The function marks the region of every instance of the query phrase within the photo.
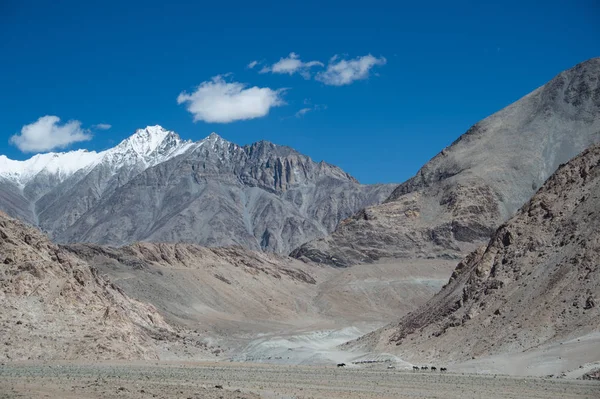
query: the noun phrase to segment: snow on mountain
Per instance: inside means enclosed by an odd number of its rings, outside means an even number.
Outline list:
[[[44,173],[54,175],[63,181],[79,171],[91,168],[101,163],[109,165],[113,170],[117,170],[126,165],[134,165],[140,163],[146,168],[154,166],[183,153],[209,139],[212,135],[200,142],[184,141],[175,133],[156,125],[137,130],[133,135],[119,143],[116,147],[100,152],[81,150],[59,153],[51,153],[38,154],[27,160],[22,161],[12,160],[0,154],[0,178],[5,178],[22,188],[39,174]]]
[[[130,148],[141,156],[146,156],[153,152],[171,132],[166,130],[160,126],[156,125],[157,126],[149,126],[144,129],[139,129],[132,136],[120,143],[117,149],[124,148]]]
[[[78,171],[89,167],[96,164],[102,157],[102,153],[90,152],[86,150],[78,150],[64,153],[52,153],[38,154],[27,160],[23,161],[12,160],[3,155],[0,155],[0,176],[22,187],[40,173],[44,172],[58,176],[62,181]]]
[[[112,149],[105,151],[103,157],[103,161],[109,164],[114,169],[118,169],[125,165],[131,165],[141,162],[146,168],[154,166],[176,156],[185,152],[196,144],[191,141],[183,141],[175,132],[167,130],[157,125],[155,126],[149,126],[144,129],[139,129],[131,136]]]

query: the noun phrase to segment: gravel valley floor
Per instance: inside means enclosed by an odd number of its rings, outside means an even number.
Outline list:
[[[252,399],[264,398],[448,398],[585,398],[594,399],[600,397],[600,382],[549,378],[519,378],[497,375],[477,375],[431,372],[415,372],[385,368],[381,366],[357,368],[290,366],[238,363],[104,363],[95,365],[66,363],[38,364],[27,363],[19,364],[13,363],[0,366],[0,398],[224,398]]]

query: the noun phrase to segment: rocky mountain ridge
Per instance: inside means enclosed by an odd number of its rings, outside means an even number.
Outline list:
[[[549,82],[516,102],[476,124],[422,167],[415,176],[396,188],[384,204],[368,207],[342,222],[331,235],[305,244],[292,253],[293,257],[341,266],[372,262],[382,258],[422,258],[435,257],[459,259],[479,244],[486,241],[498,226],[524,204],[561,163],[565,162],[592,144],[600,142],[600,58],[594,58],[561,73]]]
[[[80,151],[58,154],[42,154],[21,162],[0,158],[0,208],[9,214],[40,227],[59,242],[90,242],[115,245],[122,245],[137,241],[179,241],[212,246],[240,245],[252,249],[261,249],[283,253],[313,238],[326,235],[343,219],[365,206],[383,201],[393,189],[392,185],[361,185],[352,177],[338,168],[323,162],[317,163],[290,148],[263,141],[242,147],[227,141],[214,133],[199,142],[182,141],[176,133],[157,126],[139,130],[114,148],[100,153]]]

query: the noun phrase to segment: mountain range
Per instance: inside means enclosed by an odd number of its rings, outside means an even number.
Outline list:
[[[546,84],[498,112],[477,123],[450,145],[423,166],[415,176],[397,187],[383,204],[368,207],[342,222],[331,235],[310,242],[293,251],[292,256],[302,259],[342,266],[372,262],[382,258],[425,258],[438,257],[459,260],[479,244],[487,241],[496,228],[515,213],[559,166],[593,144],[600,142],[600,58],[593,58],[561,73]]]
[[[185,242],[213,246],[239,245],[247,248],[286,253],[305,242],[329,234],[340,221],[366,206],[382,202],[393,191],[394,185],[362,185],[341,169],[323,162],[317,163],[290,148],[263,141],[242,147],[227,141],[214,133],[199,142],[183,141],[176,133],[157,126],[150,126],[136,132],[115,147],[99,153],[82,150],[60,153],[39,154],[26,161],[14,161],[0,155],[0,209],[13,216],[39,227],[59,243],[82,242],[116,245],[123,245],[138,241]]]

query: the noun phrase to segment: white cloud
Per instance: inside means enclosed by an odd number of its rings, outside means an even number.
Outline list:
[[[214,77],[209,81],[202,82],[193,93],[181,92],[177,99],[178,104],[185,103],[188,111],[194,115],[194,121],[202,121],[210,123],[228,123],[239,120],[247,120],[266,116],[272,107],[285,105],[282,95],[285,89],[274,90],[267,87],[261,88],[256,86],[247,88],[245,84],[237,82],[226,82],[222,75]]]
[[[112,125],[104,123],[100,123],[92,126],[92,129],[103,130],[107,130],[111,128],[112,126]]]
[[[308,112],[324,110],[327,109],[327,105],[317,104],[316,105],[303,108],[296,112],[295,116],[296,118],[300,118],[307,114]],[[304,102],[305,105],[311,105],[310,100],[305,99]]]
[[[307,113],[313,110],[313,108],[303,108],[296,112],[295,116],[298,118],[299,118],[303,116]]]
[[[370,53],[368,55],[349,60],[341,59],[337,55],[331,58],[326,70],[318,73],[315,78],[317,80],[322,82],[327,85],[340,86],[350,84],[355,81],[368,78],[370,69],[376,66],[384,65],[387,61],[384,57],[377,58],[372,56]]]
[[[252,69],[259,64],[259,63],[260,62],[255,60],[251,62],[246,66],[250,69]]]
[[[22,127],[20,134],[13,135],[9,141],[23,152],[40,152],[49,151],[56,148],[64,148],[76,142],[88,141],[92,139],[92,135],[88,131],[81,128],[81,122],[74,120],[59,126],[60,117],[47,115],[40,118],[35,122]]]
[[[263,73],[270,72],[280,74],[287,74],[291,75],[298,73],[306,79],[310,79],[310,68],[316,66],[324,66],[323,62],[317,61],[302,62],[296,53],[292,52],[287,58],[282,58],[271,66],[265,66],[258,72]]]

